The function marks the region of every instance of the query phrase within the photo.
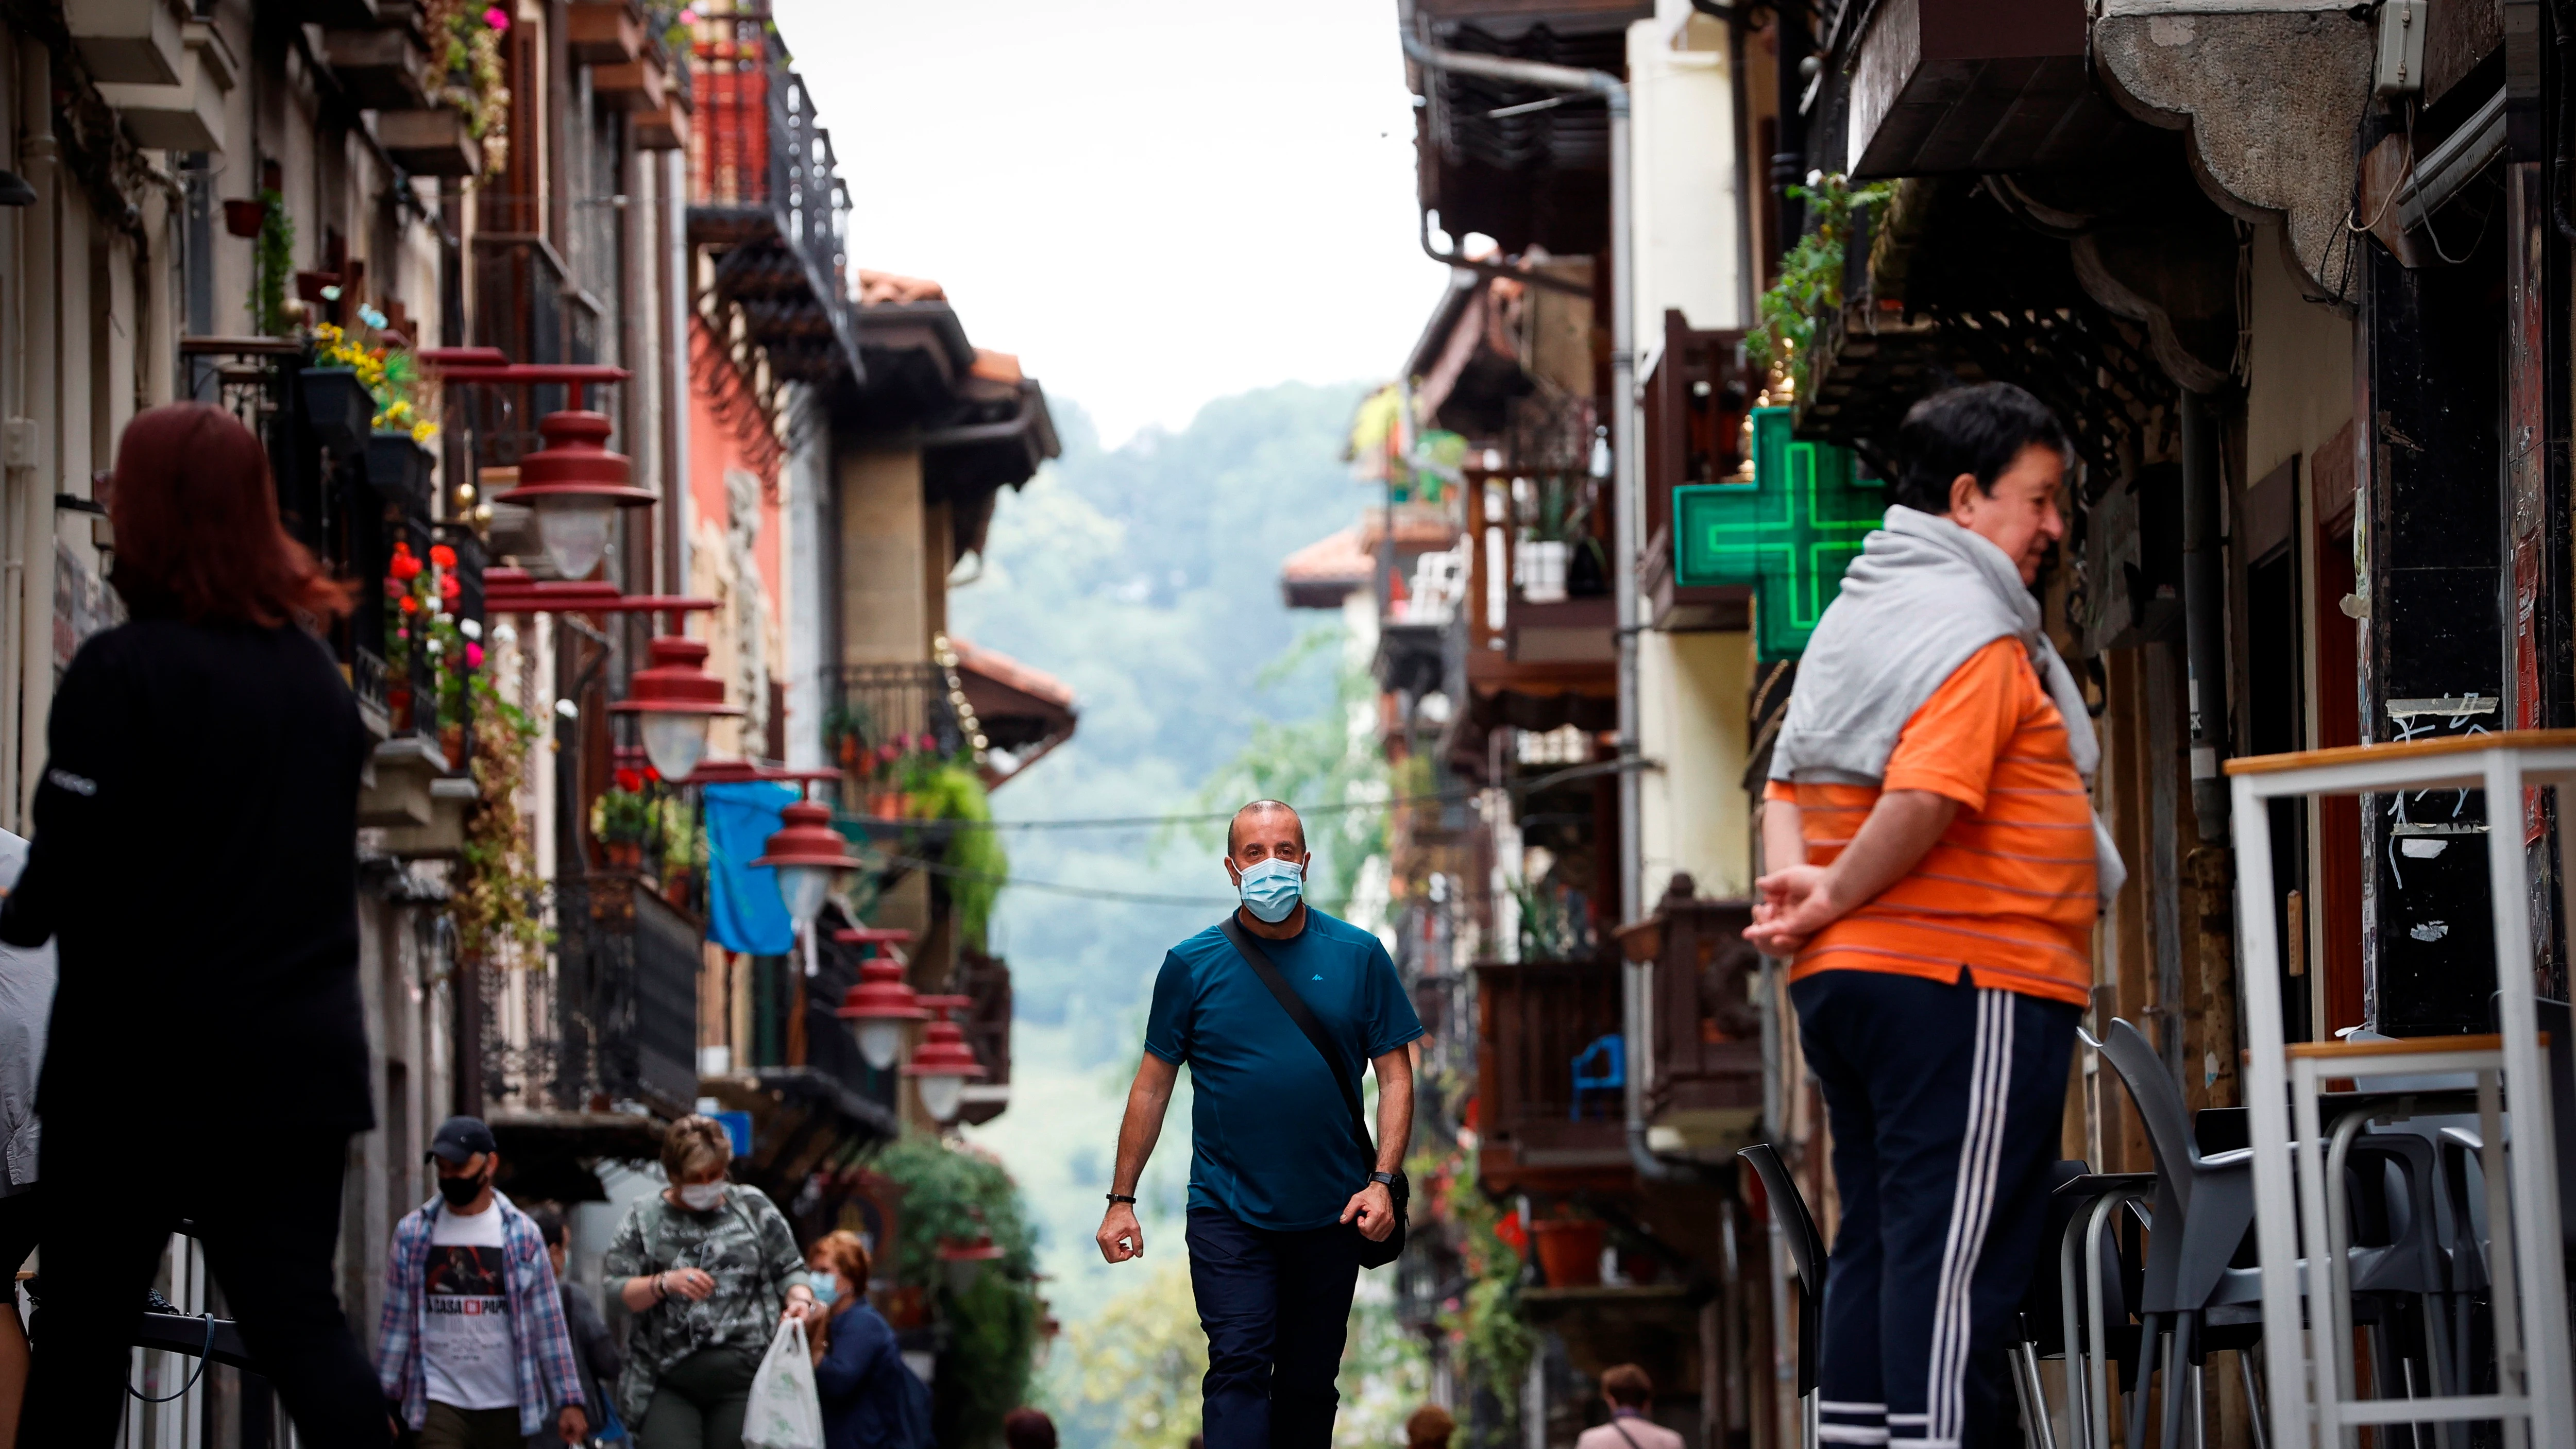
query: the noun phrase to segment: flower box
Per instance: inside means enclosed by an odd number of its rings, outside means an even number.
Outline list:
[[[442,106],[423,109],[379,112],[376,135],[389,157],[415,175],[466,177],[480,173],[482,158],[481,145],[468,133],[465,115],[455,109]]]
[[[381,430],[370,433],[365,448],[366,481],[384,498],[407,509],[425,512],[430,498],[431,479],[436,462],[435,454],[401,430]]]
[[[567,8],[565,31],[569,54],[576,63],[596,66],[625,64],[634,61],[645,45],[642,20],[625,0],[577,0]]]
[[[346,457],[358,453],[368,442],[376,409],[374,398],[359,381],[354,369],[342,367],[307,367],[300,374],[307,420],[319,442],[336,456]]]

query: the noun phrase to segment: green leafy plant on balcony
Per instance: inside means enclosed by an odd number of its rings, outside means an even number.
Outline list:
[[[992,819],[987,788],[969,758],[962,756],[922,764],[907,788],[917,818],[961,823],[948,831],[940,864],[946,869],[940,883],[954,907],[962,939],[979,949],[985,942],[991,913],[1009,873],[1009,860],[999,832],[982,826]]]
[[[1810,390],[1809,359],[1824,325],[1842,308],[1847,246],[1856,220],[1886,202],[1895,192],[1895,182],[1877,182],[1855,187],[1841,174],[1811,173],[1807,185],[1789,188],[1788,196],[1806,205],[1811,229],[1782,259],[1779,273],[1757,302],[1757,326],[1745,338],[1747,362],[1774,382],[1788,380],[1794,395],[1805,396]]]

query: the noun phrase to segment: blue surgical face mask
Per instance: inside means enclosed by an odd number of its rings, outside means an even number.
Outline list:
[[[820,1304],[830,1308],[838,1296],[838,1280],[833,1272],[826,1270],[810,1270],[805,1276],[805,1280]]]
[[[1302,869],[1292,862],[1274,858],[1265,860],[1243,870],[1240,879],[1241,899],[1253,915],[1265,923],[1275,924],[1287,918],[1297,905],[1301,893]]]

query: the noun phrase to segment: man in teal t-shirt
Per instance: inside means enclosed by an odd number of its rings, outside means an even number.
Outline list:
[[[1167,952],[1154,988],[1141,1063],[1122,1119],[1110,1205],[1096,1239],[1111,1264],[1142,1256],[1144,1239],[1132,1208],[1134,1189],[1160,1130],[1180,1065],[1192,1067],[1194,1096],[1187,1238],[1196,1302],[1209,1343],[1202,1425],[1208,1449],[1328,1449],[1337,1402],[1335,1385],[1358,1268],[1358,1234],[1382,1243],[1396,1226],[1389,1188],[1409,1142],[1413,1095],[1410,1044],[1424,1033],[1385,948],[1375,936],[1310,908],[1301,897],[1310,854],[1295,810],[1266,799],[1243,807],[1230,825],[1226,866],[1243,902],[1233,916],[1319,1020],[1335,1054],[1330,1064],[1219,927],[1210,927]],[[1334,1072],[1355,1080],[1366,1062],[1380,1087],[1373,1161],[1362,1147]]]

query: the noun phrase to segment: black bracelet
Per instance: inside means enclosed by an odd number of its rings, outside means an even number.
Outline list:
[[[1112,1193],[1105,1194],[1108,1201],[1114,1204],[1122,1204],[1133,1205],[1138,1201],[1134,1196]]]

